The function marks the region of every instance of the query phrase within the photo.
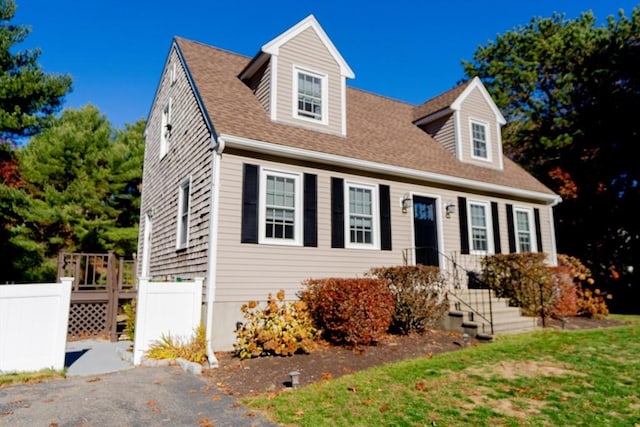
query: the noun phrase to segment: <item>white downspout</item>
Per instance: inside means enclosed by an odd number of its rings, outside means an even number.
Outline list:
[[[218,232],[219,222],[218,217],[220,174],[221,155],[225,147],[224,139],[218,137],[218,143],[213,151],[212,164],[212,174],[211,197],[209,228],[209,247],[207,285],[206,302],[206,336],[208,337],[207,346],[207,355],[210,367],[218,367],[219,365],[213,349],[212,341],[213,331],[213,305],[215,301],[217,269]]]

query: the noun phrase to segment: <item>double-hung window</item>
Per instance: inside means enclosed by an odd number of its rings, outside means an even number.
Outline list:
[[[372,248],[377,248],[378,244],[378,214],[377,187],[369,185],[352,183],[346,183],[345,202],[347,209],[345,217],[345,224],[347,239],[347,247]]]
[[[302,119],[326,123],[326,76],[294,68],[295,92],[295,99],[294,116]]]
[[[487,127],[485,124],[475,121],[471,121],[472,152],[472,157],[485,160],[489,160],[488,144],[487,131]]]
[[[267,243],[297,245],[301,243],[301,224],[302,220],[301,197],[301,178],[300,174],[281,172],[262,168],[260,181],[261,191],[261,214],[260,231],[261,243]]]
[[[530,210],[522,208],[514,208],[514,219],[516,238],[516,248],[518,253],[526,252],[530,252],[534,250],[534,238],[532,222],[532,215]]]
[[[172,127],[171,122],[171,118],[172,100],[170,97],[168,101],[164,106],[162,111],[161,124],[160,147],[160,158],[162,158],[167,154]]]
[[[490,252],[491,248],[489,224],[489,208],[487,204],[475,202],[469,202],[469,216],[471,235],[471,250],[478,253],[486,253]]]
[[[178,200],[177,227],[177,236],[176,249],[179,250],[187,248],[188,244],[189,219],[190,205],[190,198],[191,178],[189,177],[182,181],[179,187]]]

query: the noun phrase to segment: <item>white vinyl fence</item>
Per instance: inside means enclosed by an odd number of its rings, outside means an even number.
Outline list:
[[[201,319],[203,278],[197,278],[192,281],[178,282],[150,282],[142,277],[139,281],[136,314],[134,353],[134,365],[139,365],[152,343],[165,335],[183,339],[193,336],[195,329],[200,325]]]
[[[35,371],[48,368],[62,370],[64,366],[71,289],[73,278],[63,277],[61,283],[41,284],[0,285],[0,373]]]

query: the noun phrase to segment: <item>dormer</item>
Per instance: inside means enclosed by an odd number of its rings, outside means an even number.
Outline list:
[[[475,78],[460,85],[416,107],[414,113],[414,123],[430,135],[458,158],[462,162],[470,163],[478,166],[503,170],[501,128],[506,122],[503,116],[486,90],[479,78]]]
[[[312,129],[318,131],[346,136],[346,78],[354,78],[354,74],[312,14],[296,25],[263,46],[260,51],[244,69],[239,76],[254,92],[273,121]]]

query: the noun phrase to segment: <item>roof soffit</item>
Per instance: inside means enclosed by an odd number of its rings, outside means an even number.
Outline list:
[[[313,15],[309,16],[274,39],[262,46],[262,52],[271,55],[278,56],[280,47],[310,27],[315,32],[328,51],[339,65],[342,76],[353,79],[355,75],[349,66],[334,45]]]

